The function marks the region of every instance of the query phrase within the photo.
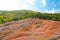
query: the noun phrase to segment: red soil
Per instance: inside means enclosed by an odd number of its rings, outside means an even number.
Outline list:
[[[55,37],[60,36],[60,22],[48,20],[44,20],[36,18],[31,18],[27,19],[18,21],[14,22],[16,21],[5,23],[6,24],[1,24],[0,27],[1,25],[0,32],[0,39],[3,40],[48,40],[46,39]]]

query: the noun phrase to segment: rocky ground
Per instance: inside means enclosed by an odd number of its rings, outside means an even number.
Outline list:
[[[0,40],[60,40],[60,21],[55,21],[49,20],[45,20],[37,18],[29,18],[27,19],[16,21],[9,22],[4,24],[0,24]]]

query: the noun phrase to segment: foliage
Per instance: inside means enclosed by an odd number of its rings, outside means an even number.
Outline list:
[[[49,13],[42,13],[29,10],[19,10],[17,11],[0,11],[0,24],[5,23],[10,21],[14,21],[23,19],[28,18],[38,18],[50,20],[60,21],[60,13],[53,13],[55,14]]]

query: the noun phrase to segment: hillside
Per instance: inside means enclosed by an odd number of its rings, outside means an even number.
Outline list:
[[[8,22],[19,20],[25,19],[28,18],[38,18],[45,19],[49,20],[60,21],[60,13],[53,13],[55,14],[51,13],[43,13],[35,11],[29,10],[17,10],[15,11],[0,11],[0,24],[2,24]]]
[[[0,29],[0,40],[53,40],[51,39],[55,40],[54,39],[56,40],[60,40],[60,21],[55,21],[49,20],[45,20],[37,18],[28,18],[26,19],[15,21],[8,22],[4,24],[0,24],[1,28]]]

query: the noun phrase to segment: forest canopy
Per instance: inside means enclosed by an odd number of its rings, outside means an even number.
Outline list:
[[[49,20],[60,21],[60,13],[53,13],[55,14],[51,13],[43,13],[30,10],[19,10],[15,11],[0,11],[0,24],[8,22],[13,21],[19,20],[27,18],[37,18]]]

